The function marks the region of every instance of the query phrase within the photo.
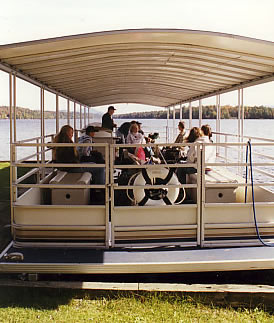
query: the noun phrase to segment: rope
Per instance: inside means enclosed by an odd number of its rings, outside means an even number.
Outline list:
[[[257,222],[255,204],[254,183],[253,179],[253,175],[252,156],[251,141],[250,140],[247,142],[246,157],[246,163],[248,163],[248,149],[249,151],[249,162],[251,179],[252,197],[252,202],[253,214],[256,231],[257,236],[259,240],[264,246],[273,247],[274,247],[274,244],[267,243],[263,241],[260,234]],[[245,193],[245,202],[246,204],[247,196],[247,187],[246,185]],[[246,183],[247,185],[247,164],[246,166]]]

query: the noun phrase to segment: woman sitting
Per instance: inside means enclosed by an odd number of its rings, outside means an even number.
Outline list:
[[[201,128],[201,132],[202,130],[203,135],[208,137],[210,142],[213,142],[212,137],[212,131],[210,125],[206,124],[207,125],[203,125]]]
[[[204,141],[200,139],[202,137],[202,133],[199,127],[193,127],[190,131],[190,132],[187,138],[186,137],[186,142],[190,143],[199,142]],[[178,168],[177,171],[177,175],[179,180],[182,184],[186,184],[186,174],[193,174],[197,172],[197,169],[193,167],[186,167],[182,168]],[[186,163],[196,163],[197,161],[197,153],[196,146],[192,145],[193,146],[190,146],[187,152],[186,161]]]
[[[215,163],[216,161],[216,147],[213,145],[206,145],[205,150],[205,163]],[[203,136],[200,138],[206,143],[213,143],[212,137],[212,133],[210,125],[206,124],[201,127],[201,129]],[[212,170],[212,167],[210,166],[206,166],[205,171],[206,169],[206,173],[211,170]]]
[[[197,127],[193,127],[190,131],[188,138],[187,136],[186,142],[192,143],[196,142],[203,143],[212,143],[209,138],[208,136],[204,136],[204,133]],[[197,172],[197,169],[193,167],[187,167],[183,168],[178,168],[177,170],[177,174],[179,181],[183,184],[187,183],[186,182],[186,174],[193,174]],[[215,161],[216,156],[215,147],[212,145],[207,145],[206,144],[204,153],[205,155],[205,163],[214,163]],[[186,163],[196,163],[197,161],[197,147],[193,145],[189,147],[187,154]],[[207,167],[206,167],[205,171],[206,173],[212,169]]]
[[[75,147],[68,147],[64,146],[66,147],[55,147],[54,150],[55,161],[58,163],[79,163],[78,153],[77,152]],[[55,137],[53,142],[56,143],[73,143],[72,139],[73,135],[73,128],[68,125],[64,125],[59,132]],[[59,168],[62,170],[68,172],[79,172],[79,168],[74,168],[66,167],[64,168]]]
[[[105,184],[105,172],[104,168],[86,167],[61,167],[60,170],[72,173],[86,172],[90,172],[92,175],[92,184]],[[79,156],[75,147],[69,147],[63,146],[65,147],[55,147],[55,158],[57,163],[80,163]],[[61,128],[59,133],[55,136],[54,141],[56,143],[73,143],[72,139],[73,135],[73,129],[70,125],[66,125]]]
[[[128,137],[127,135],[126,142],[128,144],[145,144],[146,142],[144,136],[144,135],[139,132],[138,133],[139,129],[138,124],[134,123],[130,126]],[[145,152],[143,148],[144,147],[137,147],[135,148],[129,149],[129,152],[133,154],[141,160],[141,162],[147,161],[146,160]]]

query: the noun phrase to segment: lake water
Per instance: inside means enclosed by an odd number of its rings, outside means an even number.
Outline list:
[[[261,137],[265,138],[274,139],[274,120],[244,120],[244,134],[247,136]],[[40,136],[40,120],[31,120],[17,120],[17,140],[21,140],[38,136]],[[163,119],[142,119],[142,128],[146,135],[147,134],[153,132],[160,132],[160,137],[157,142],[164,142],[166,137],[166,132],[167,120]],[[0,160],[9,160],[9,124],[10,126],[9,120],[0,119]],[[227,119],[221,121],[221,132],[237,134],[237,130],[238,120],[225,120]],[[45,134],[51,134],[55,133],[55,120],[47,119],[45,122]],[[170,128],[170,140],[173,141],[173,137],[177,136],[177,128],[178,120],[175,120],[175,124],[176,128],[175,133]],[[207,123],[211,125],[213,132],[216,128],[216,120],[204,120],[203,123]],[[121,119],[116,119],[115,121],[119,126],[124,122],[131,120]],[[192,126],[198,126],[199,121],[196,119],[192,119]],[[68,122],[66,119],[60,119],[60,127]],[[173,120],[169,119],[169,127],[173,127]],[[273,153],[274,147],[266,149]],[[77,127],[79,127],[79,120],[77,120]],[[186,126],[188,126],[188,120],[186,120]],[[73,120],[71,120],[71,125],[73,125]],[[231,137],[230,142],[234,141]],[[98,122],[99,120],[93,120]]]

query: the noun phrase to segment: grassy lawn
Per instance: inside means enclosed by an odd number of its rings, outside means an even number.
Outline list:
[[[226,306],[221,307],[205,304],[204,300],[196,296],[192,297],[181,294],[155,293],[148,293],[140,294],[129,292],[111,292],[99,294],[95,292],[72,291],[68,290],[30,289],[26,288],[22,289],[9,288],[8,291],[1,292],[0,301],[0,322],[274,322],[274,318],[270,313],[258,308],[249,309],[245,308],[240,308],[236,309]]]

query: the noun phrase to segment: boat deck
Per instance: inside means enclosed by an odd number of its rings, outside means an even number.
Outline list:
[[[183,248],[178,247],[174,248],[137,248],[102,250],[97,249],[77,248],[16,248],[12,246],[4,253],[2,253],[0,261],[0,272],[10,272],[19,273],[23,272],[32,273],[69,273],[88,274],[86,273],[99,274],[148,273],[195,272],[220,271],[225,269],[226,271],[235,270],[245,270],[268,269],[274,266],[274,249],[268,247],[203,249]],[[23,255],[24,260],[17,260],[5,259],[5,255],[17,252]]]

